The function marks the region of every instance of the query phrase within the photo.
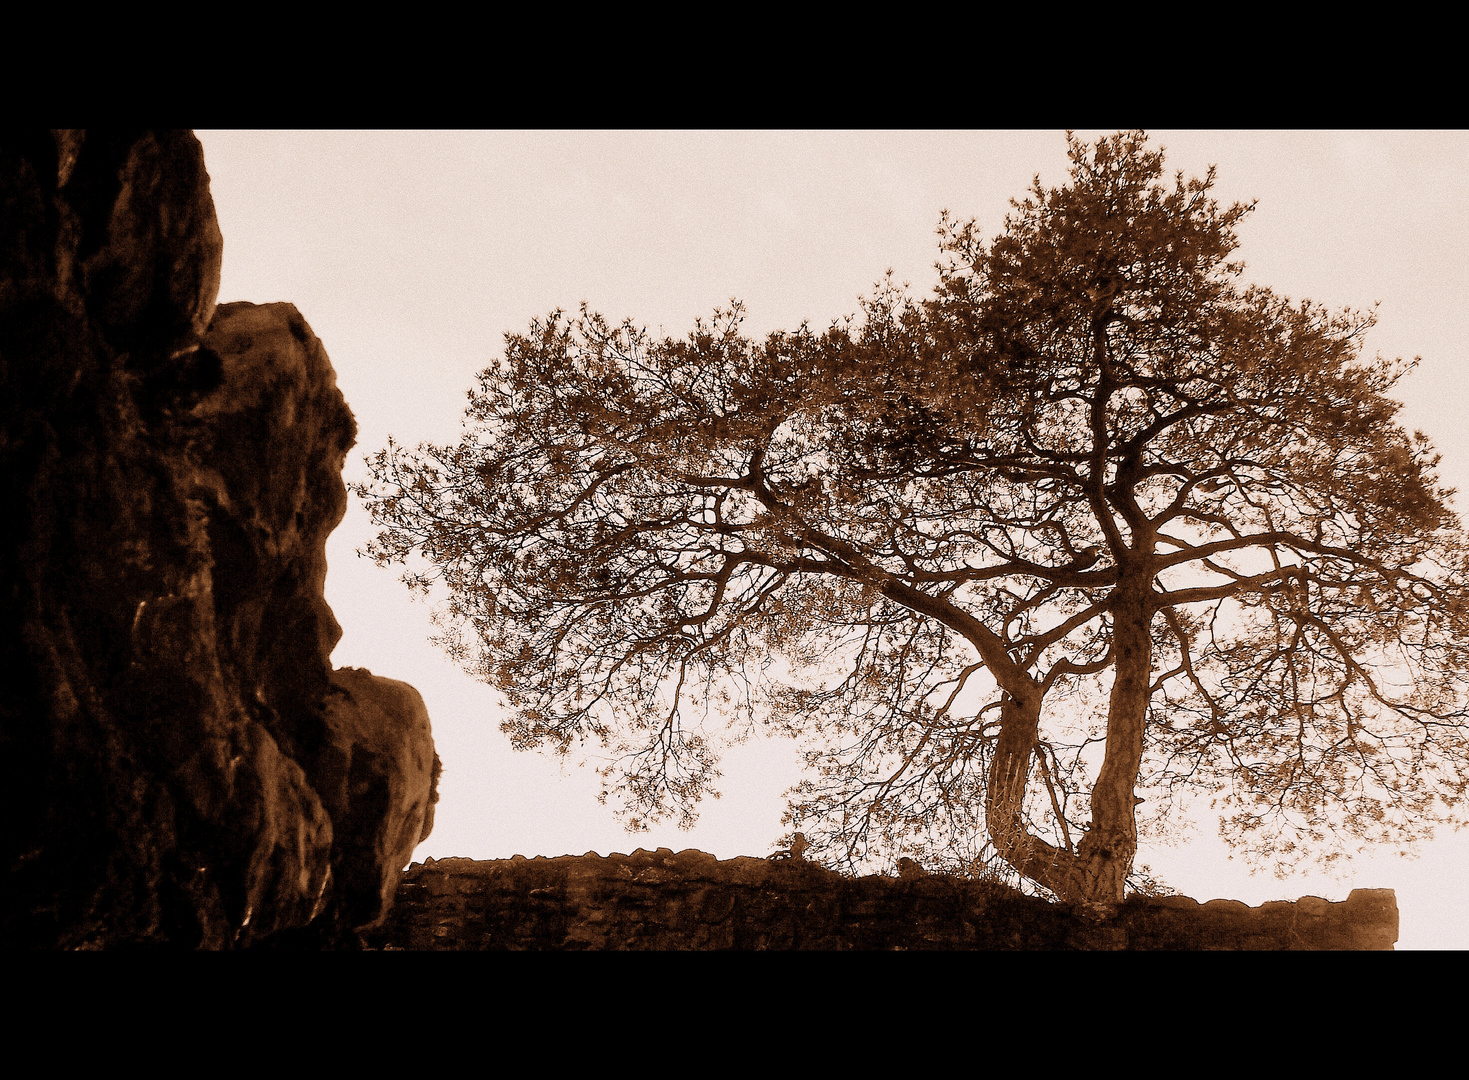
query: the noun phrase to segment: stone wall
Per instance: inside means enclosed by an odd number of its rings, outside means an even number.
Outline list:
[[[410,866],[386,922],[364,939],[372,948],[416,950],[785,950],[972,949],[995,950],[1391,950],[1398,936],[1398,911],[1392,890],[1355,890],[1342,903],[1309,897],[1251,907],[1233,900],[1195,901],[1184,897],[1132,898],[1108,924],[1090,923],[1066,909],[992,883],[907,872],[904,877],[847,878],[805,861],[740,858],[720,861],[701,851],[660,849],[650,852],[489,861],[445,859]]]

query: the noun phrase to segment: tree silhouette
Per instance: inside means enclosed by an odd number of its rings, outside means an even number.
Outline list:
[[[1107,912],[1121,900],[1138,844],[1139,789],[1158,823],[1192,790],[1226,803],[1228,835],[1267,860],[1332,859],[1350,842],[1413,838],[1452,816],[1466,786],[1467,551],[1426,437],[1399,429],[1389,390],[1409,365],[1359,357],[1370,318],[1241,287],[1234,228],[1251,207],[1210,200],[1212,178],[1165,181],[1162,156],[1138,133],[1085,145],[1070,137],[1070,182],[1017,201],[994,242],[944,215],[939,288],[921,303],[886,281],[863,303],[861,319],[746,340],[738,303],[675,341],[587,312],[534,322],[478,380],[458,446],[380,451],[361,494],[382,530],[368,550],[380,563],[411,562],[411,584],[446,587],[442,640],[467,670],[502,689],[515,711],[504,727],[518,747],[549,744],[564,753],[590,736],[613,750],[603,775],[634,826],[672,812],[686,825],[715,780],[717,716],[736,739],[758,724],[810,738],[811,777],[792,792],[790,818],[826,859],[855,864],[876,850],[934,854],[983,840],[1009,867],[1063,899]]]

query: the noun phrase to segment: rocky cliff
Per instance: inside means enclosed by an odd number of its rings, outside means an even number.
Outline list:
[[[0,772],[6,888],[0,906],[0,944],[10,947],[345,945],[384,916],[413,849],[431,827],[438,765],[422,700],[408,685],[329,663],[340,629],[323,597],[325,539],[346,511],[341,466],[356,429],[323,346],[291,305],[216,304],[222,249],[200,145],[187,132],[38,132],[0,137],[0,664]]]

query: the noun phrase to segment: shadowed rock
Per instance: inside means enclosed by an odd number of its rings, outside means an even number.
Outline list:
[[[432,831],[438,769],[427,712],[420,694],[407,683],[372,675],[367,669],[345,668],[334,671],[326,706],[327,744],[314,759],[311,772],[337,831],[333,867],[345,904],[346,925],[357,927],[376,926],[388,911],[415,847]]]
[[[215,305],[222,248],[199,144],[189,133],[39,133],[0,140],[0,490],[8,524],[0,542],[0,798],[4,798],[7,888],[0,906],[0,945],[91,947],[157,944],[222,948],[284,938],[335,945],[382,916],[386,895],[430,819],[436,766],[422,702],[406,686],[353,671],[334,676],[328,658],[341,632],[323,596],[326,539],[346,510],[340,469],[356,429],[322,345],[291,305]]]

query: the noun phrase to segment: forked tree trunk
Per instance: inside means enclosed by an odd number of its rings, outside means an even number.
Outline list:
[[[1022,814],[1037,737],[1041,700],[1038,693],[1020,698],[1007,695],[1002,704],[1000,732],[990,770],[986,802],[987,829],[997,852],[1019,873],[1054,892],[1065,903],[1075,903],[1100,916],[1110,916],[1125,896],[1125,883],[1138,847],[1134,792],[1140,766],[1151,674],[1151,638],[1143,595],[1130,600],[1120,597],[1114,608],[1114,680],[1109,703],[1105,757],[1092,793],[1092,821],[1073,853],[1053,846],[1027,831]]]

